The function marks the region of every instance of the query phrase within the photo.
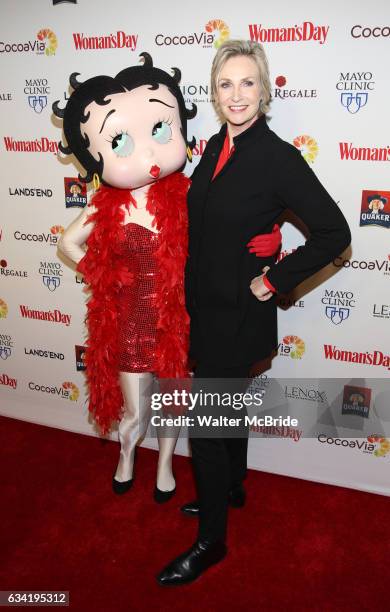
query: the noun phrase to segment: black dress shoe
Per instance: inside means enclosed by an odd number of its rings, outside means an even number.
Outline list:
[[[245,489],[243,487],[241,483],[240,485],[236,486],[229,491],[228,501],[231,506],[236,508],[240,508],[245,505],[246,495]],[[180,510],[185,514],[191,516],[197,517],[199,514],[199,503],[197,500],[183,505]]]
[[[153,493],[154,501],[158,503],[164,503],[168,501],[172,498],[176,491],[176,485],[173,490],[169,491],[164,491],[160,490],[156,485]]]
[[[204,540],[197,540],[191,548],[179,556],[166,566],[157,577],[158,583],[163,586],[170,585],[178,585],[191,582],[200,576],[208,567],[221,561],[226,555],[227,551],[225,543],[221,541],[211,542]]]
[[[132,486],[133,482],[133,478],[129,480],[121,482],[116,480],[113,476],[112,483],[112,488],[114,493],[118,495],[121,495],[127,492]]]

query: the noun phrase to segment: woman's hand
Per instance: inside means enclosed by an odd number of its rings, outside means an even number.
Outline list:
[[[263,270],[263,274],[251,280],[250,288],[255,297],[260,301],[265,301],[269,300],[272,296],[273,292],[268,289],[265,285],[263,281],[263,277],[270,268],[269,266],[265,266],[262,270]]]

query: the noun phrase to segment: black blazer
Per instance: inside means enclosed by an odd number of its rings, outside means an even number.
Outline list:
[[[266,276],[278,292],[286,293],[330,262],[350,244],[351,237],[348,225],[342,213],[296,148],[278,137],[267,125],[265,117],[261,116],[254,124],[234,139],[235,150],[221,171],[212,182],[212,178],[228,127],[223,125],[219,133],[211,137],[200,161],[191,178],[192,182],[188,195],[189,223],[189,254],[186,267],[186,305],[191,318],[191,337],[190,356],[208,363],[229,366],[249,364],[268,356],[278,345],[276,296],[262,303],[252,293],[249,286],[252,279],[262,273],[265,264],[271,267]],[[276,264],[274,257],[261,258],[249,253],[246,245],[253,236],[271,231],[280,214],[288,207],[308,226],[311,235],[305,244]]]

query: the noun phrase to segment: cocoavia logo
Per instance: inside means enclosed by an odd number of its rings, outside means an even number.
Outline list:
[[[63,383],[61,387],[53,386],[49,386],[43,385],[33,382],[28,382],[28,388],[33,391],[36,391],[56,395],[62,399],[66,399],[72,401],[77,401],[79,394],[79,390],[77,386],[73,383],[68,381]]]
[[[302,135],[296,137],[293,142],[294,146],[301,152],[305,160],[309,163],[314,163],[315,159],[318,154],[318,145],[314,138],[308,135]]]
[[[8,314],[8,307],[5,301],[1,299],[0,300],[0,318],[6,318]]]

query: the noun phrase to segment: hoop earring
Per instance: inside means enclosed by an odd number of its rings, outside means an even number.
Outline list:
[[[95,191],[98,191],[100,187],[100,179],[98,174],[96,173],[94,173],[93,178],[93,184]]]
[[[188,144],[187,147],[187,157],[190,163],[191,161],[192,163],[192,157],[193,157],[191,148],[190,148]]]

